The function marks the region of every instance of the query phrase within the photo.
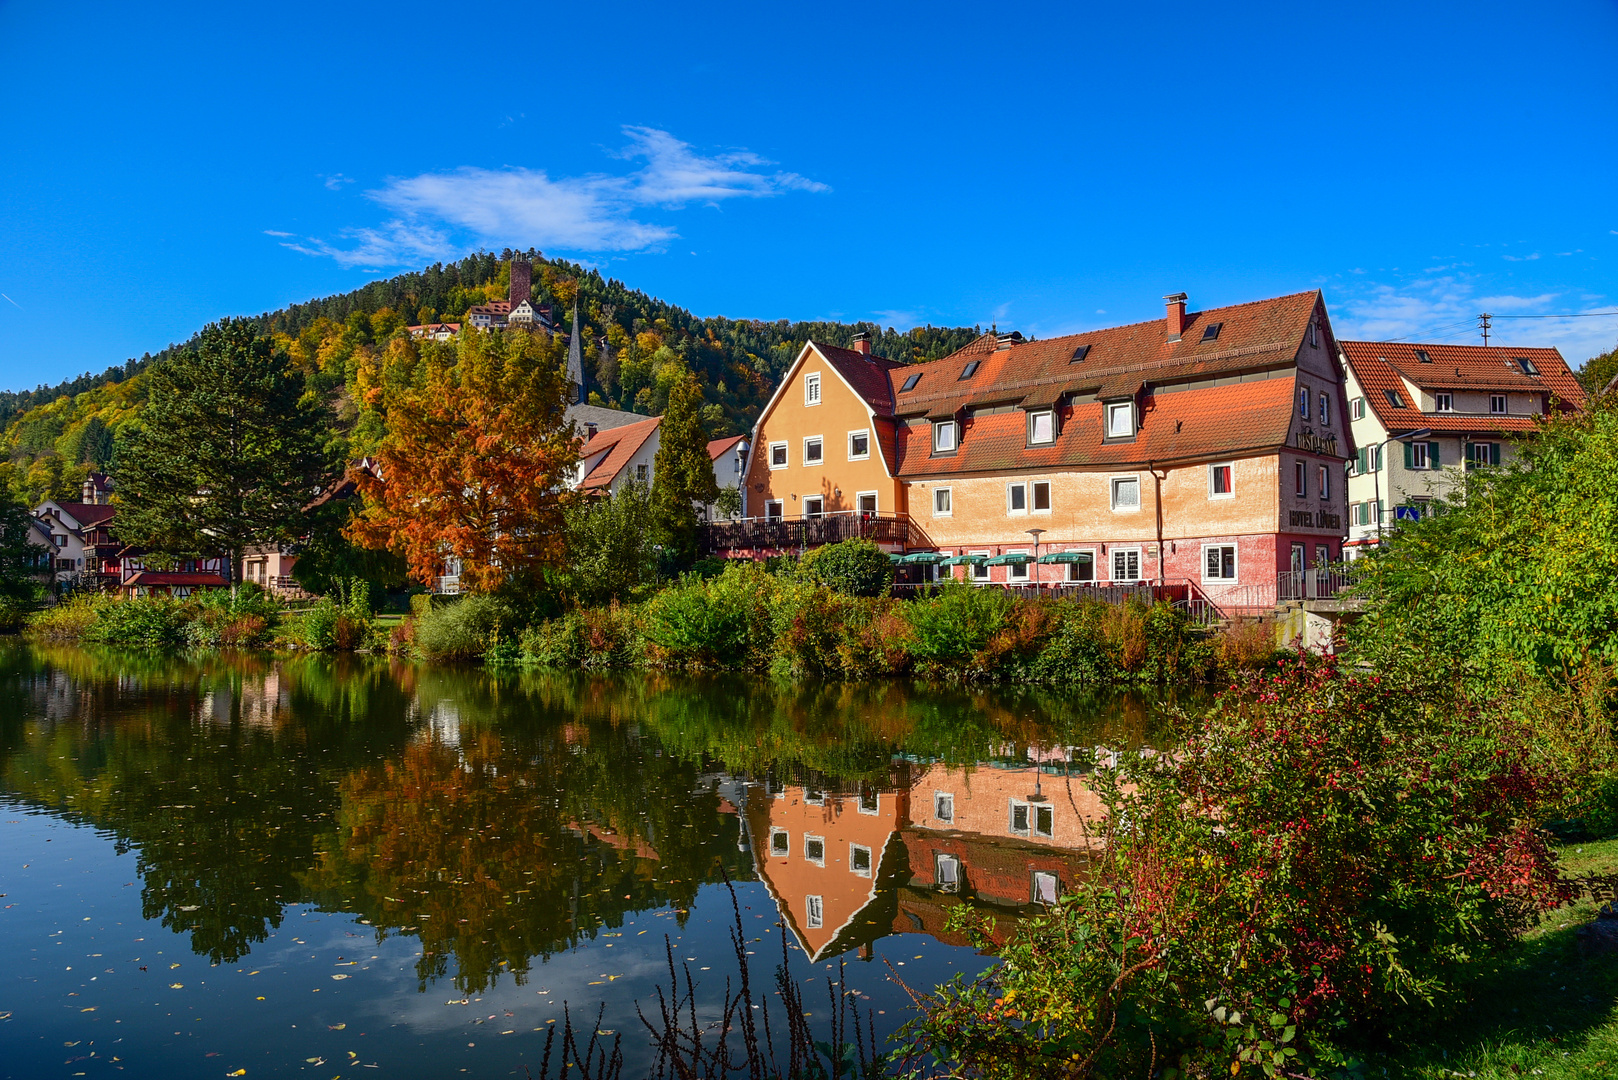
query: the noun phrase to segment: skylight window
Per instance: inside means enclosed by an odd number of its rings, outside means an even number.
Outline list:
[[[1418,361],[1422,363],[1433,363],[1432,359],[1428,351],[1424,349],[1415,350]]]
[[[1091,348],[1090,344],[1081,344],[1075,348],[1070,359],[1070,363],[1076,363],[1085,360]]]
[[[909,392],[915,388],[921,377],[921,373],[916,373],[908,377],[901,388],[901,392]]]
[[[1406,407],[1402,397],[1397,390],[1391,389],[1386,389],[1385,394],[1391,406],[1398,408]]]
[[[977,360],[972,360],[965,366],[958,380],[964,380],[973,376],[980,366],[981,361]]]
[[[1222,328],[1222,322],[1215,322],[1207,325],[1204,330],[1201,341],[1215,341],[1218,337]]]
[[[1523,374],[1531,376],[1538,376],[1539,372],[1536,366],[1531,359],[1525,357],[1515,358]]]

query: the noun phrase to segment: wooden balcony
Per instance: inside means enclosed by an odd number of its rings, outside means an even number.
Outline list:
[[[820,515],[789,518],[754,517],[705,524],[700,531],[703,553],[713,555],[786,553],[809,549],[850,539],[867,539],[887,547],[904,549],[933,547],[923,530],[905,515],[861,513],[856,511],[839,511]]]

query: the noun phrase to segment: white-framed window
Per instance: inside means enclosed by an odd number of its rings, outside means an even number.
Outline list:
[[[1112,580],[1124,582],[1137,581],[1141,579],[1141,548],[1114,548],[1111,554]]]
[[[1025,514],[1028,508],[1027,503],[1028,492],[1026,483],[1016,482],[1007,485],[1007,514]]]
[[[1318,347],[1318,329],[1317,322],[1312,319],[1309,324],[1308,329],[1308,336],[1309,344],[1313,347]]]
[[[1203,545],[1203,580],[1211,582],[1225,582],[1237,580],[1237,549],[1235,545]]]
[[[765,504],[765,516],[767,521],[781,521],[784,517],[784,504],[782,500],[768,500]]]
[[[1329,467],[1321,464],[1318,468],[1317,486],[1318,490],[1318,497],[1323,500],[1331,498],[1331,473]]]
[[[777,857],[787,857],[790,853],[790,835],[785,829],[777,828],[772,828],[770,832],[770,855]]]
[[[1307,497],[1307,464],[1298,460],[1295,464],[1295,494],[1300,498]]]
[[[867,460],[870,456],[870,439],[868,430],[850,431],[848,437],[848,461]]]
[[[955,892],[959,888],[960,880],[960,869],[958,857],[939,853],[935,854],[934,879],[937,886],[942,892]]]
[[[823,898],[819,895],[809,895],[805,897],[806,907],[806,927],[810,929],[817,929],[823,927]]]
[[[1423,440],[1407,444],[1410,449],[1410,465],[1412,469],[1422,470],[1430,468],[1429,444]]]
[[[1323,426],[1330,426],[1330,399],[1327,394],[1321,393],[1318,397],[1318,422]]]
[[[954,823],[954,793],[934,791],[934,817],[937,821],[945,823]]]
[[[1135,434],[1134,411],[1133,402],[1119,402],[1106,405],[1106,438],[1132,438]]]
[[[1490,410],[1491,414],[1505,414],[1507,411],[1507,400],[1506,395],[1490,395]]]
[[[1054,443],[1056,436],[1054,411],[1047,409],[1029,412],[1027,438],[1029,444],[1038,445]]]
[[[770,447],[769,467],[773,470],[787,468],[789,463],[788,454],[788,442],[771,442]]]
[[[825,863],[825,842],[824,837],[805,834],[804,839],[804,858],[807,862],[823,867]]]
[[[1028,581],[1030,576],[1029,569],[1029,563],[1022,563],[1008,565],[1008,580],[1013,581]]]
[[[948,487],[940,487],[933,490],[933,517],[952,516],[952,489]]]
[[[821,373],[809,373],[804,376],[804,402],[806,406],[814,406],[821,403]]]
[[[1477,468],[1500,464],[1501,458],[1501,445],[1496,442],[1473,442],[1466,445],[1466,453],[1465,467],[1469,470]]]
[[[1073,582],[1090,582],[1095,580],[1095,562],[1093,552],[1086,552],[1090,557],[1084,560],[1066,563],[1066,580]]]
[[[1437,393],[1435,396],[1435,411],[1445,413],[1453,411],[1453,396],[1449,393]]]
[[[1311,392],[1310,387],[1304,386],[1299,389],[1299,410],[1300,418],[1306,421],[1310,419],[1311,413]]]
[[[1209,497],[1214,499],[1231,498],[1234,494],[1233,482],[1234,476],[1233,463],[1219,463],[1209,465]]]
[[[635,477],[638,482],[645,483],[648,478],[648,466],[643,463],[638,463],[636,467]]]
[[[1140,481],[1138,476],[1113,477],[1110,484],[1111,496],[1111,506],[1114,511],[1138,511],[1140,507]]]
[[[863,514],[876,514],[878,510],[878,492],[861,492],[856,495],[856,509]]]
[[[804,802],[809,805],[823,806],[825,802],[825,791],[817,787],[806,785],[803,790]]]
[[[851,872],[862,877],[868,877],[872,876],[874,862],[872,849],[868,846],[850,843],[849,866]]]
[[[824,496],[806,496],[803,501],[805,518],[819,518],[824,516]]]
[[[974,582],[981,583],[988,582],[991,578],[990,569],[987,565],[973,563],[971,567],[972,572],[971,577]],[[977,551],[970,554],[985,556],[986,559],[990,553],[986,551]]]
[[[1054,829],[1054,807],[1047,803],[1033,805],[1032,822],[1034,835],[1049,838],[1053,837]]]
[[[1350,415],[1352,420],[1359,420],[1364,418],[1365,412],[1365,398],[1361,395],[1351,400],[1350,405]]]
[[[814,465],[822,463],[824,454],[823,439],[820,435],[804,438],[803,457],[805,465]]]
[[[1012,835],[1028,836],[1031,832],[1031,809],[1030,804],[1016,800],[1009,800],[1009,830]]]
[[[1330,546],[1326,544],[1317,544],[1315,547],[1315,557],[1314,566],[1317,568],[1325,568],[1329,566],[1331,562],[1330,551]]]
[[[1051,497],[1051,483],[1044,481],[1036,481],[1031,484],[1031,511],[1035,513],[1048,513],[1052,510]]]
[[[958,443],[958,428],[955,420],[944,420],[933,423],[933,449],[935,453],[947,453],[956,451]]]
[[[880,812],[880,792],[868,785],[861,785],[857,809],[860,814],[875,815]]]
[[[1047,904],[1055,904],[1059,896],[1059,880],[1056,874],[1048,871],[1033,871],[1031,881],[1031,898],[1034,903]]]

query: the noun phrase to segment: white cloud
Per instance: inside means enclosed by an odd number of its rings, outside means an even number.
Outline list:
[[[339,190],[344,186],[355,182],[353,178],[344,176],[341,172],[323,177],[324,182],[324,186],[331,190]]]
[[[584,252],[634,251],[657,247],[679,235],[672,226],[642,220],[638,212],[645,208],[677,209],[692,203],[715,206],[727,199],[772,197],[791,192],[825,192],[828,186],[790,172],[768,171],[769,161],[744,149],[705,156],[663,130],[626,126],[629,144],[612,156],[645,162],[640,168],[623,175],[597,174],[554,178],[544,170],[519,167],[490,169],[468,166],[453,170],[392,179],[366,196],[396,216],[380,226],[346,231],[340,244],[314,239],[283,245],[307,254],[331,257],[343,265],[397,265],[447,257],[478,246],[556,248]]]
[[[289,238],[295,235],[291,233],[282,231],[266,229],[262,231],[266,235],[279,238]]]
[[[1520,257],[1509,255],[1503,255],[1502,258],[1507,261],[1519,262],[1524,261],[1532,261],[1537,260],[1541,257],[1539,252],[1534,252],[1527,256]]]

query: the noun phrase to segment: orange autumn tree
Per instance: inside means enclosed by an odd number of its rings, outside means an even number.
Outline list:
[[[404,357],[391,348],[386,371],[362,389],[367,404],[384,416],[385,428],[374,454],[377,470],[352,473],[364,502],[346,530],[350,540],[368,547],[389,549],[405,558],[413,578],[430,585],[448,556],[460,558],[462,588],[489,593],[509,583],[531,582],[565,557],[563,514],[580,445],[565,417],[564,345],[545,334],[514,330],[501,333],[465,332],[452,347],[426,347],[419,356]]]

